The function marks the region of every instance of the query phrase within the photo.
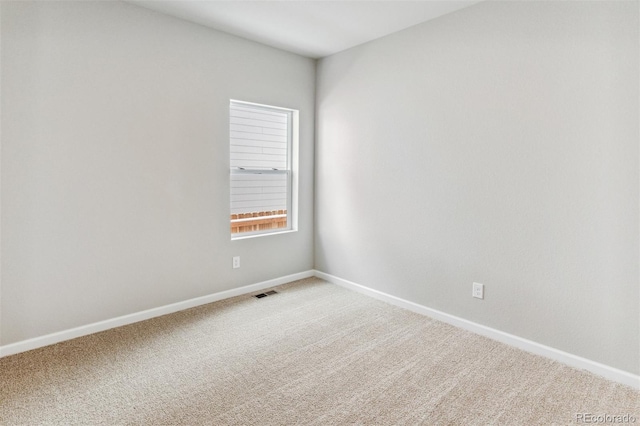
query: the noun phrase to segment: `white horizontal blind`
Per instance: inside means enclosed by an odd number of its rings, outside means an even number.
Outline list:
[[[231,177],[231,215],[240,214],[281,211],[287,211],[290,195],[289,147],[291,112],[287,110],[271,109],[232,101],[230,105],[230,155]]]

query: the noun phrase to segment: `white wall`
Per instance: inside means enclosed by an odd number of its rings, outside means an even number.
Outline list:
[[[4,345],[53,332],[302,271],[313,268],[313,150],[315,61],[120,2],[2,2],[2,47],[2,156],[1,160],[2,238],[0,344]],[[228,105],[231,98],[300,110],[300,232],[231,242],[229,224],[229,146]],[[231,269],[232,255],[242,256],[242,269]]]
[[[318,65],[316,164],[316,269],[433,308],[633,373],[639,373],[639,97],[639,2],[629,2],[485,2],[321,60]],[[470,298],[472,281],[486,284],[485,301]]]

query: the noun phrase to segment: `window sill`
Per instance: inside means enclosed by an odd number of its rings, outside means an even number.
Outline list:
[[[241,240],[262,237],[277,235],[293,233],[297,232],[297,229],[290,229],[288,230],[287,230],[276,232],[261,233],[257,234],[245,235],[233,236],[231,237],[231,241]]]

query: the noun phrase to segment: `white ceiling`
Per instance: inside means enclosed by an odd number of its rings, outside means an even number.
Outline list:
[[[251,40],[313,58],[320,58],[395,32],[479,2],[481,0],[437,0],[405,1],[401,0],[373,1],[362,0],[354,1],[274,1],[270,0],[252,1],[232,1],[172,0],[168,1],[148,0],[129,0],[134,4],[197,23]]]

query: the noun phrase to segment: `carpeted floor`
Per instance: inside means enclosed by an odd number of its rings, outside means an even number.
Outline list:
[[[24,353],[0,359],[0,425],[122,425],[242,425],[299,424],[342,425],[349,424],[406,425],[575,424],[579,413],[619,415],[632,414],[640,424],[640,393],[632,389],[390,305],[313,278],[277,287],[279,293],[262,299],[242,296]]]

